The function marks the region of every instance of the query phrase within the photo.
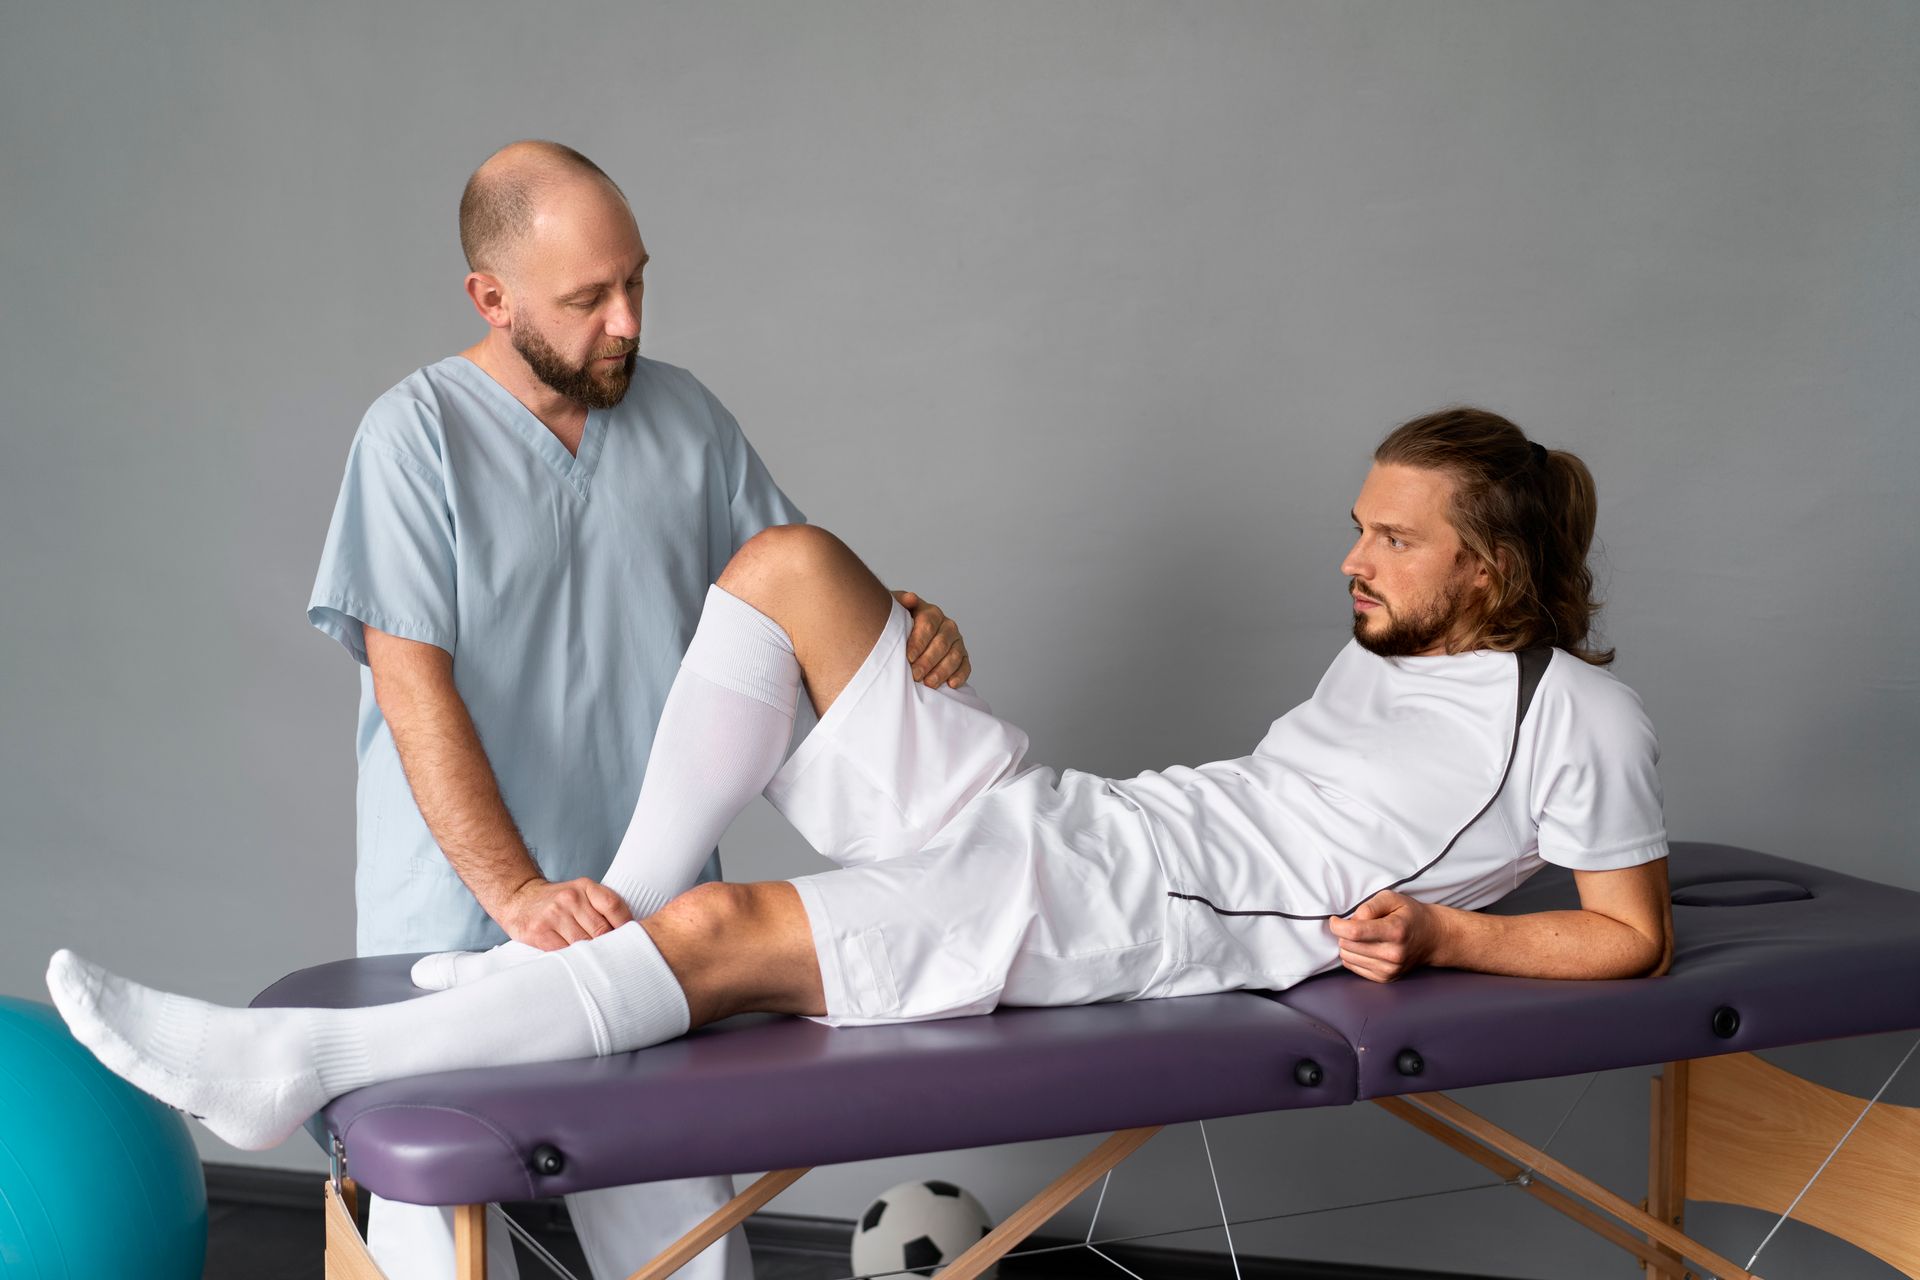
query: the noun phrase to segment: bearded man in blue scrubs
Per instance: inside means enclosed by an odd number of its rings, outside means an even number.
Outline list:
[[[489,329],[472,348],[416,371],[374,403],[354,436],[308,614],[362,664],[357,742],[357,953],[482,950],[509,938],[546,950],[602,934],[631,918],[620,896],[600,883],[632,814],[659,714],[711,584],[739,547],[766,526],[803,522],[722,404],[687,371],[638,356],[646,249],[622,192],[592,161],[559,144],[523,141],[492,155],[469,180],[459,212],[468,297]],[[728,1178],[710,1178],[572,1195],[568,1205],[595,1276],[627,1277],[732,1195]],[[368,1233],[375,1260],[396,1280],[440,1280],[453,1274],[451,1211],[375,1200]],[[958,631],[937,607],[900,591],[915,620],[906,660],[929,687],[963,685],[971,667]],[[697,1280],[736,1280],[751,1273],[739,1230],[686,1269]],[[489,1231],[490,1276],[516,1276],[506,1231]]]

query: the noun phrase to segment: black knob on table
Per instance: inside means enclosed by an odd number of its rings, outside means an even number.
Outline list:
[[[1396,1070],[1403,1076],[1419,1076],[1424,1070],[1424,1060],[1418,1052],[1411,1048],[1404,1048],[1397,1054],[1395,1061]]]
[[[1302,1059],[1296,1064],[1293,1074],[1296,1083],[1303,1087],[1312,1088],[1321,1084],[1324,1074],[1320,1064],[1311,1059]]]
[[[564,1157],[557,1147],[544,1143],[535,1147],[532,1153],[530,1163],[534,1171],[545,1176],[554,1176],[563,1171],[565,1164]]]
[[[1738,1031],[1740,1024],[1740,1017],[1737,1011],[1729,1006],[1721,1006],[1714,1011],[1711,1021],[1711,1029],[1716,1036],[1722,1039],[1731,1039]]]

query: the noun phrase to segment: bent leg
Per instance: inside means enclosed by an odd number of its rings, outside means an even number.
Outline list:
[[[604,881],[627,901],[637,918],[650,916],[694,881],[727,826],[769,783],[785,758],[797,689],[804,683],[816,713],[824,716],[876,648],[897,606],[884,586],[839,538],[813,525],[772,526],[749,539],[718,577],[662,713],[635,811]]]
[[[884,587],[838,538],[813,526],[777,526],[751,538],[709,590],[700,621],[664,705],[633,816],[603,881],[624,899],[636,918],[646,918],[694,882],[730,822],[772,780],[786,755],[799,689],[804,680],[817,710],[825,711],[867,657],[897,607]],[[415,963],[412,980],[426,989],[445,989],[535,959],[540,950],[512,940],[488,951],[438,953]]]
[[[843,867],[860,866],[916,853],[937,838],[971,804],[1029,771],[1026,733],[995,714],[972,686],[930,688],[915,679],[905,656],[912,625],[906,610],[895,604],[875,645],[814,728],[764,788],[766,798],[818,852]]]
[[[890,593],[846,544],[830,533],[815,526],[789,525],[765,529],[742,546],[718,578],[717,586],[771,618],[789,636],[815,713],[823,716],[859,667],[879,636],[894,603]]]

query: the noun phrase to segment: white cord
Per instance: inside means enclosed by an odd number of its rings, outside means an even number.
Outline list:
[[[1600,1073],[1596,1072],[1589,1075],[1585,1084],[1540,1148],[1541,1154],[1545,1155],[1550,1149],[1558,1134],[1583,1100]],[[1537,1172],[1530,1164],[1524,1171],[1529,1174]]]
[[[1231,1232],[1231,1225],[1226,1211],[1216,1172],[1204,1121],[1200,1121],[1199,1126],[1214,1188],[1234,1274],[1236,1280],[1241,1280],[1241,1274]]]
[[[1090,1220],[1085,1243],[1091,1243],[1095,1229],[1113,1171],[1109,1169],[1103,1178],[1099,1195]]]
[[[1913,1055],[1916,1049],[1920,1049],[1920,1040],[1916,1040],[1890,1074],[1825,1158],[1785,1211],[1763,1238],[1746,1265],[1746,1270],[1751,1271],[1760,1254],[1824,1171]]]
[[[556,1275],[566,1280],[578,1280],[571,1271],[556,1259],[523,1227],[515,1221],[497,1204],[491,1204],[489,1208],[491,1213],[507,1226],[510,1236],[517,1239]]]
[[[1123,1264],[1114,1259],[1096,1246],[1090,1244],[1085,1246],[1091,1252],[1136,1280],[1144,1280],[1138,1274],[1132,1271]]]
[[[1236,1220],[1235,1225],[1255,1225],[1306,1217],[1316,1214],[1366,1208],[1507,1188],[1510,1184],[1504,1181],[1490,1181],[1465,1186],[1278,1213]],[[1028,1260],[1066,1251],[1132,1243],[1211,1230],[1211,1223],[1198,1226],[1168,1229],[1114,1237],[1092,1244],[1070,1241],[1059,1244],[1013,1249],[1003,1258]],[[841,1280],[879,1280],[883,1277],[906,1276],[915,1273],[904,1269],[838,1278]]]

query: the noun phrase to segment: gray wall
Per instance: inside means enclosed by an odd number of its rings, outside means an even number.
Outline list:
[[[1377,436],[1410,414],[1462,398],[1487,404],[1588,459],[1599,477],[1607,633],[1660,731],[1673,835],[1745,843],[1916,889],[1915,533],[1920,11],[1909,3],[827,4],[804,6],[232,3],[9,5],[0,10],[0,620],[1,991],[39,996],[46,954],[64,944],[159,983],[238,1003],[277,975],[351,950],[352,667],[301,615],[349,436],[368,401],[413,368],[472,340],[452,217],[465,173],[497,143],[529,134],[573,141],[625,183],[653,253],[646,350],[697,371],[737,413],[786,489],[896,584],[924,591],[963,620],[986,694],[1032,732],[1037,756],[1107,773],[1239,754],[1311,685],[1343,637],[1345,515]],[[1632,1263],[1510,1193],[1488,1192],[1243,1229],[1252,1251],[1535,1275],[1627,1275]],[[1214,1125],[1234,1213],[1276,1213],[1477,1182],[1476,1170],[1366,1108]],[[897,1176],[944,1170],[1005,1213],[1043,1176],[1036,1152],[1014,1148],[829,1171],[780,1206],[846,1217]],[[1212,1207],[1191,1129],[1163,1136],[1118,1178],[1102,1223],[1139,1232],[1206,1221]],[[1603,1076],[1555,1144],[1639,1195],[1644,1072]],[[734,875],[789,875],[821,865],[767,810],[743,816],[727,846]],[[1493,1115],[1543,1138],[1584,1082],[1563,1079],[1481,1093]],[[1801,1054],[1831,1081],[1871,1089],[1904,1044],[1876,1040]],[[1758,1215],[1701,1211],[1703,1232],[1732,1252],[1759,1238]],[[1825,1274],[1884,1274],[1846,1253]],[[293,1143],[265,1162],[316,1167]]]

